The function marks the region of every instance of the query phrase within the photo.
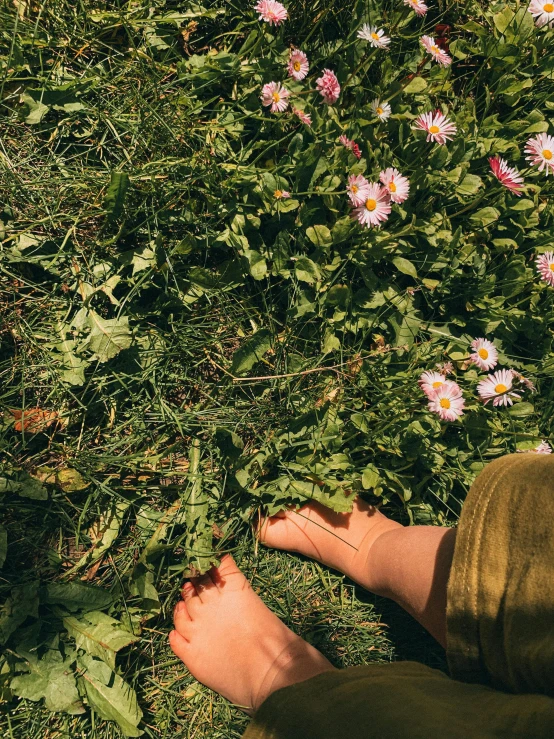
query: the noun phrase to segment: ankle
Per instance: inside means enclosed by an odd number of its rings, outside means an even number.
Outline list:
[[[355,558],[353,575],[348,574],[356,582],[372,593],[384,597],[392,598],[389,586],[389,569],[386,558],[382,555],[390,550],[401,531],[405,529],[403,525],[389,519],[383,515],[381,520],[376,524],[365,540],[360,546]]]
[[[252,701],[252,712],[256,711],[271,694],[282,688],[302,682],[327,671],[332,671],[337,669],[319,652],[304,641],[299,640],[287,646],[279,655],[267,673]]]

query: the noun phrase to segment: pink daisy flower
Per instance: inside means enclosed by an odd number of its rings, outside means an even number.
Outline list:
[[[438,414],[442,420],[450,421],[454,421],[462,415],[465,403],[461,389],[455,382],[445,381],[434,393],[434,395],[429,397],[428,408],[432,411]]]
[[[539,172],[545,169],[546,177],[550,172],[554,173],[554,137],[544,133],[540,133],[526,142],[524,152],[530,155],[525,159],[534,165],[538,165]]]
[[[456,125],[449,120],[439,109],[434,112],[430,112],[422,114],[415,119],[415,127],[420,130],[425,130],[428,134],[426,142],[433,141],[441,145],[445,144],[447,140],[452,140],[457,131]]]
[[[301,122],[307,126],[311,126],[312,122],[311,116],[300,109],[294,107],[293,114],[298,117]]]
[[[351,175],[348,179],[347,190],[348,196],[355,207],[362,206],[370,196],[370,184],[363,175]]]
[[[371,27],[367,24],[363,24],[357,35],[358,38],[368,41],[370,45],[376,48],[386,48],[390,43],[391,39],[385,35],[383,29],[379,29],[375,26]]]
[[[344,135],[341,135],[339,139],[340,143],[348,149],[350,149],[357,159],[361,159],[361,151],[358,144]]]
[[[454,366],[452,362],[448,361],[447,362],[440,364],[442,363],[437,364],[436,366],[438,370],[442,375],[446,377],[449,374],[453,373],[454,370]]]
[[[430,398],[434,397],[436,391],[440,389],[447,381],[442,373],[430,370],[422,373],[418,381],[418,383],[422,391]]]
[[[278,26],[288,18],[288,11],[281,3],[276,0],[259,0],[255,7],[255,11],[259,14],[259,20],[262,20],[272,25]]]
[[[321,77],[316,80],[316,86],[323,98],[324,102],[330,105],[336,102],[339,97],[341,89],[337,78],[334,72],[328,69],[324,69]]]
[[[511,392],[513,380],[513,374],[511,370],[504,369],[496,372],[490,375],[485,379],[479,382],[477,389],[479,395],[486,405],[492,398],[494,406],[502,405],[506,406],[514,404],[512,398],[520,398],[517,393]]]
[[[544,441],[543,441],[535,448],[534,452],[540,454],[551,454],[552,452],[552,448],[548,442]]]
[[[387,189],[382,187],[379,183],[369,183],[368,191],[368,196],[363,205],[354,209],[352,213],[352,217],[356,218],[361,224],[367,227],[376,226],[380,226],[380,223],[387,220],[391,212],[390,195]]]
[[[520,198],[524,180],[523,180],[516,168],[509,167],[506,161],[497,155],[496,157],[490,157],[489,162],[492,172],[502,185],[503,185]]]
[[[290,198],[291,196],[289,191],[276,189],[274,192],[274,198],[278,200]]]
[[[404,4],[408,5],[417,15],[422,16],[426,14],[428,10],[428,6],[421,0],[404,0]]]
[[[536,267],[542,278],[546,282],[551,286],[554,287],[554,252],[546,252],[546,253],[539,255],[536,260]]]
[[[498,362],[498,352],[493,343],[484,338],[477,338],[471,344],[471,348],[475,351],[470,356],[473,363],[477,365],[478,368],[484,371],[487,371],[494,368]]]
[[[270,110],[273,113],[282,112],[286,110],[289,104],[289,100],[290,92],[278,82],[271,82],[264,85],[262,89],[261,99],[263,106],[271,106]]]
[[[295,80],[299,81],[305,78],[309,71],[309,64],[307,55],[299,49],[295,49],[290,52],[290,55],[288,65],[288,70],[289,76],[293,77]]]
[[[554,3],[550,0],[531,0],[527,10],[534,16],[536,25],[537,27],[541,27],[547,24],[552,28],[554,24]]]
[[[426,35],[422,35],[420,42],[435,61],[444,66],[449,66],[452,62],[452,58],[436,44],[434,38]]]
[[[391,201],[395,203],[402,203],[408,198],[410,185],[409,180],[405,177],[395,168],[388,168],[385,170],[380,172],[380,180],[387,189],[389,190]]]

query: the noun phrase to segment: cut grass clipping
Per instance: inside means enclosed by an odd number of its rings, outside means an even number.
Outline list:
[[[0,248],[0,568],[0,732],[7,737],[240,737],[248,719],[194,680],[167,647],[171,613],[184,577],[205,570],[231,550],[270,608],[339,666],[409,657],[442,667],[442,653],[397,608],[359,592],[314,562],[258,548],[250,526],[260,513],[315,499],[338,511],[348,511],[356,494],[364,495],[402,522],[453,525],[472,480],[488,461],[509,452],[546,453],[553,441],[554,215],[553,138],[554,32],[518,2],[432,2],[421,17],[400,0],[289,0],[287,21],[275,27],[259,19],[253,3],[236,0],[103,2],[18,0],[0,4],[2,105]],[[261,100],[263,86],[273,82],[285,87],[286,110],[274,113]],[[297,80],[287,72],[292,46],[308,55],[309,74]],[[390,43],[380,47],[363,23],[383,31]],[[350,176],[366,198],[355,208]],[[424,371],[435,372],[429,387],[417,383]]]

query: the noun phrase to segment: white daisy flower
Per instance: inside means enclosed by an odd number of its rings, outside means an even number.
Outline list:
[[[541,27],[548,24],[550,28],[554,26],[554,3],[550,0],[531,0],[531,1],[527,9],[534,17],[536,26]]]
[[[546,177],[550,173],[554,173],[554,137],[545,133],[540,133],[526,142],[524,152],[530,155],[525,160],[538,167],[539,171],[545,170]]]
[[[434,397],[435,393],[448,381],[445,379],[444,375],[435,371],[429,370],[423,372],[419,378],[418,383],[422,391],[429,397]]]
[[[425,35],[421,37],[420,42],[435,61],[444,66],[449,66],[452,62],[452,58],[435,43],[435,38]]]
[[[390,43],[391,39],[385,35],[383,29],[379,29],[375,26],[370,27],[368,24],[364,24],[358,32],[358,38],[368,41],[373,47],[380,48],[386,48]]]
[[[373,111],[378,118],[383,121],[389,118],[391,114],[391,108],[388,102],[381,102],[378,97],[377,99],[373,100],[370,106]]]
[[[513,380],[513,375],[511,370],[499,370],[485,379],[479,382],[477,389],[479,395],[483,400],[486,405],[492,398],[494,406],[502,405],[507,406],[513,404],[512,397],[519,398],[518,394],[511,391]]]
[[[372,226],[380,226],[381,223],[387,220],[391,212],[390,195],[387,189],[382,187],[379,183],[369,183],[369,192],[368,197],[363,205],[352,210],[352,217],[356,218],[360,223],[368,228]]]
[[[415,128],[428,132],[427,141],[433,141],[441,145],[445,144],[447,140],[451,140],[457,132],[457,128],[455,124],[450,121],[439,109],[434,112],[430,112],[422,114],[415,119]]]
[[[542,278],[546,283],[553,287],[554,287],[554,252],[547,252],[538,256],[536,260],[536,267]]]
[[[348,178],[347,191],[348,195],[354,207],[359,207],[363,205],[370,196],[370,184],[363,175],[352,175]]]
[[[479,338],[472,341],[471,348],[475,351],[471,355],[472,362],[478,366],[480,370],[487,371],[494,368],[498,361],[498,352],[493,343],[484,338]]]
[[[397,203],[402,203],[408,198],[410,185],[409,180],[404,176],[395,168],[388,168],[385,170],[380,172],[380,180],[389,191],[392,202]]]

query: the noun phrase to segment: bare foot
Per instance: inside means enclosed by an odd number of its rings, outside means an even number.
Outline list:
[[[381,535],[394,529],[403,528],[400,524],[392,521],[364,501],[356,499],[352,513],[336,513],[315,502],[305,506],[297,512],[290,511],[264,520],[259,529],[260,541],[270,547],[278,548],[300,553],[317,560],[343,573],[367,589],[376,592],[372,576],[370,557],[371,550],[375,542]]]
[[[171,649],[185,664],[194,677],[232,702],[250,712],[255,711],[268,696],[277,689],[303,681],[323,672],[335,669],[322,654],[290,630],[270,611],[256,594],[231,557],[227,555],[223,557],[219,568],[213,568],[208,574],[185,583],[181,599],[174,610],[174,629],[169,636]]]

